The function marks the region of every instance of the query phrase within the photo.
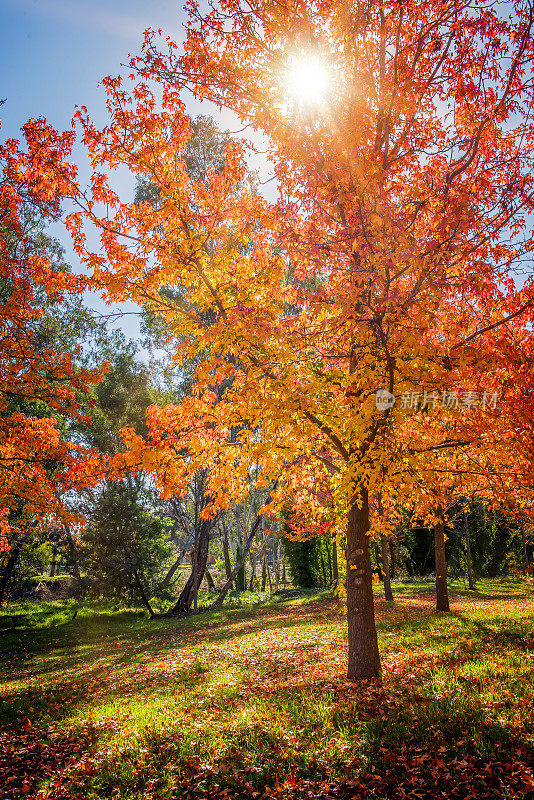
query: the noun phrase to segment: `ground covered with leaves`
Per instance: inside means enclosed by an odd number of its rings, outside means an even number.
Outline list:
[[[454,588],[452,614],[434,614],[431,586],[397,587],[395,604],[386,604],[377,594],[377,615],[384,671],[384,684],[351,685],[344,678],[347,651],[344,614],[337,601],[323,596],[230,611],[190,619],[149,621],[139,614],[85,608],[71,621],[67,605],[51,604],[21,629],[0,634],[0,798],[141,798],[148,800],[171,798],[260,798],[340,800],[423,798],[534,798],[534,590],[528,583],[484,582],[476,593]]]

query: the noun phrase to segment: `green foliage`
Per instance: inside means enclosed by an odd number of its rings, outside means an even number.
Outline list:
[[[297,541],[282,537],[282,543],[289,568],[291,579],[296,586],[303,588],[325,587],[332,583],[332,566],[330,548],[330,539],[322,536],[318,536],[304,541]]]
[[[468,504],[467,515],[473,572],[476,577],[495,577],[515,572],[517,566],[523,563],[523,544],[516,523],[508,518],[505,513],[488,508],[483,502],[475,499]],[[397,538],[397,545],[400,549],[408,575],[413,579],[434,572],[434,537],[431,529],[406,522],[402,532]],[[446,529],[446,553],[449,575],[457,577],[466,573],[466,536],[463,510],[463,506],[459,504],[449,510],[449,523]]]
[[[165,573],[165,563],[171,552],[171,546],[167,539],[165,522],[150,509],[150,493],[129,479],[108,485],[97,502],[84,535],[87,571],[89,576],[95,580],[98,593],[105,597],[123,600],[143,600],[143,594],[149,600]]]
[[[91,423],[80,427],[80,432],[89,444],[104,453],[115,454],[122,448],[122,440],[120,432],[123,427],[133,427],[137,434],[146,436],[146,411],[152,400],[147,366],[136,361],[136,345],[121,338],[108,341],[109,348],[106,355],[110,364],[110,369],[103,379],[94,389],[88,401]]]
[[[47,542],[47,533],[36,528],[17,537],[12,543],[12,548],[18,548],[18,556],[8,584],[7,599],[21,598],[31,589],[31,577],[43,572],[49,563],[50,551]],[[10,553],[4,553],[0,558],[0,571],[8,559]]]

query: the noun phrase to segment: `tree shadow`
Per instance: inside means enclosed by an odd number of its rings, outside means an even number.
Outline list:
[[[100,760],[88,776],[80,768],[70,777],[93,798],[109,798],[113,791],[120,797],[173,798],[252,798],[276,796],[286,799],[365,800],[372,798],[392,800],[449,798],[463,800],[470,798],[524,798],[532,783],[533,745],[499,721],[488,720],[482,704],[472,700],[460,708],[450,699],[445,702],[399,694],[370,685],[344,695],[331,682],[313,683],[303,680],[298,686],[286,687],[271,694],[273,718],[283,717],[288,736],[258,720],[229,721],[226,746],[184,743],[189,733],[177,724],[163,731],[145,733],[134,746]],[[313,731],[309,727],[309,705],[311,696],[336,700],[324,722],[332,739],[340,734],[356,757],[334,766],[313,753]],[[293,731],[300,731],[300,741],[292,740]],[[253,694],[248,706],[255,704]],[[256,702],[263,703],[264,693]]]

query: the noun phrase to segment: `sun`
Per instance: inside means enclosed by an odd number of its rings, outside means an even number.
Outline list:
[[[301,55],[292,59],[287,72],[287,88],[288,92],[295,102],[303,106],[319,106],[325,103],[330,92],[330,76],[325,62],[318,56],[309,56]]]

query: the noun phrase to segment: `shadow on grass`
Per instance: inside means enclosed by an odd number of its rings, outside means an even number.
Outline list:
[[[498,621],[498,630],[457,611],[443,617],[434,614],[426,601],[412,594],[412,606],[399,602],[393,610],[377,601],[381,630],[388,629],[397,648],[400,631],[416,642],[408,667],[387,672],[385,691],[373,685],[347,688],[346,683],[311,679],[306,667],[313,661],[314,643],[326,626],[346,627],[334,601],[310,601],[302,605],[260,606],[181,620],[146,621],[141,617],[113,617],[11,634],[13,645],[32,655],[32,660],[9,662],[13,682],[4,696],[4,718],[19,721],[5,730],[16,753],[12,773],[4,773],[4,784],[28,795],[35,783],[27,783],[42,757],[45,781],[53,773],[53,789],[42,798],[187,798],[257,798],[268,788],[280,798],[394,799],[399,798],[522,798],[529,789],[529,765],[534,763],[532,745],[481,700],[474,687],[446,689],[440,697],[418,677],[424,670],[451,667],[451,653],[438,651],[430,658],[415,634],[425,635],[427,651],[435,628],[447,646],[461,631],[492,647],[496,636],[506,634],[503,646],[515,652],[517,640],[510,633],[526,636],[527,624]],[[148,725],[128,735],[124,721],[116,721],[117,735],[94,755],[93,729],[76,730],[57,725],[58,740],[52,739],[45,718],[63,720],[82,706],[89,709],[94,695],[102,706],[110,699],[116,705],[103,711],[112,727],[115,709],[125,708],[133,691],[162,694],[163,722],[150,719],[152,698],[135,700],[147,707]],[[235,684],[204,692],[209,670],[216,674],[224,659],[226,642],[273,629],[281,632],[276,645],[261,644],[249,671],[247,653],[225,659],[238,670]],[[312,625],[309,644],[287,640],[283,632]],[[312,659],[297,666],[291,660],[296,642]],[[479,654],[471,650],[458,656],[469,661]],[[162,672],[151,671],[154,659],[161,659]],[[174,684],[181,691],[177,703],[171,702]],[[515,695],[521,697],[521,684],[513,684]],[[24,719],[31,714],[30,732]]]
[[[105,695],[107,684],[110,693],[117,692],[117,685],[109,678],[119,667],[132,673],[120,675],[120,692],[125,697],[133,692],[162,688],[166,682],[182,682],[179,666],[171,674],[151,675],[142,669],[142,662],[157,658],[164,660],[171,652],[175,660],[181,649],[199,645],[222,644],[230,640],[267,632],[304,628],[312,624],[317,628],[338,626],[340,634],[344,636],[344,622],[335,600],[321,600],[298,605],[277,605],[227,611],[179,620],[159,620],[155,623],[129,614],[75,621],[57,628],[41,628],[21,631],[10,635],[12,649],[4,654],[6,671],[11,674],[6,682],[8,689],[0,702],[0,718],[8,722],[30,715],[35,718],[62,719],[75,712],[77,708],[90,703],[96,685],[99,703]],[[379,600],[377,604],[378,630],[395,637],[413,638],[414,656],[419,645],[424,648],[423,638],[433,637],[435,628],[437,656],[435,665],[452,662],[450,652],[440,655],[439,646],[448,647],[458,636],[457,630],[440,632],[441,619],[424,603],[409,607],[401,603],[391,606]],[[510,631],[502,629],[497,633],[482,622],[466,617],[460,612],[453,612],[443,620],[461,620],[465,633],[472,631],[485,641],[524,650],[532,648],[532,641],[524,638],[510,621]],[[479,649],[458,655],[465,661],[476,657]],[[31,686],[19,687],[30,675],[34,679]],[[266,663],[267,673],[278,666]],[[41,684],[34,678],[42,678]]]
[[[469,798],[525,798],[534,785],[530,769],[534,763],[534,749],[509,727],[487,719],[485,708],[472,698],[462,704],[450,698],[415,700],[411,695],[401,696],[391,689],[385,692],[372,685],[363,688],[360,696],[337,699],[331,684],[304,684],[296,688],[285,688],[272,697],[272,723],[253,718],[230,721],[224,736],[216,740],[207,731],[199,735],[191,724],[176,724],[164,731],[150,732],[111,756],[105,752],[90,768],[74,769],[68,778],[84,798],[203,798],[250,798],[266,797],[352,800],[418,798],[433,800],[437,797],[465,800]],[[331,702],[329,715],[323,719],[323,731],[310,723],[310,701],[325,697]],[[317,740],[321,735],[344,744],[326,760]],[[53,797],[72,797],[67,791]],[[283,730],[275,722],[284,719]]]

